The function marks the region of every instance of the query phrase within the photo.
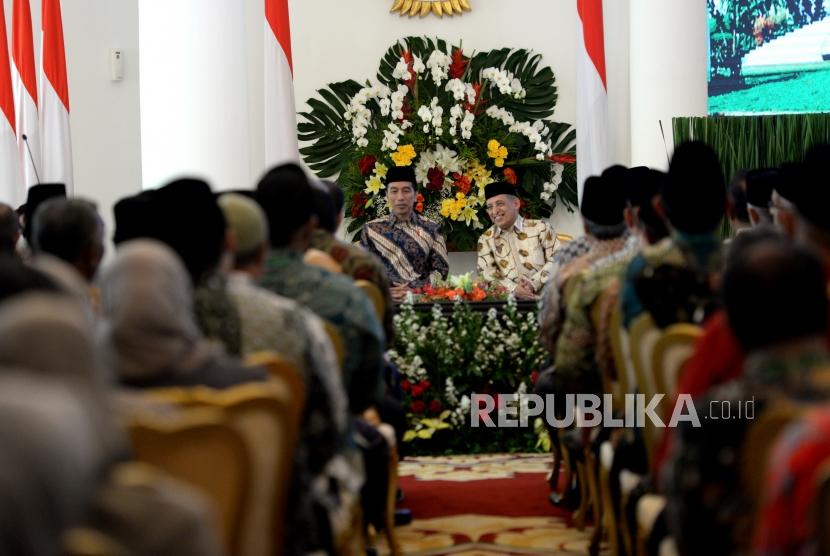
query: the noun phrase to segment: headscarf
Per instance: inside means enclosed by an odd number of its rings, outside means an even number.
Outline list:
[[[85,512],[94,492],[100,472],[101,463],[94,432],[88,425],[85,401],[64,383],[51,377],[37,377],[26,371],[4,370],[0,374],[0,453],[0,553],[23,555],[63,554],[62,537],[66,530],[83,522]]]
[[[218,350],[206,341],[195,322],[191,283],[183,263],[169,247],[154,240],[141,239],[125,242],[120,248],[112,265],[105,269],[101,279],[102,306],[107,322],[103,333],[105,345],[111,349],[115,369],[121,381],[127,383],[149,382],[156,378],[171,374],[187,373],[196,369],[218,355]]]
[[[113,424],[108,397],[111,380],[103,370],[96,346],[89,316],[79,302],[71,296],[51,293],[31,293],[7,300],[0,307],[0,366],[23,369],[42,377],[62,381],[83,399],[89,422],[88,427],[97,433],[102,458],[116,459],[125,449],[124,433]]]

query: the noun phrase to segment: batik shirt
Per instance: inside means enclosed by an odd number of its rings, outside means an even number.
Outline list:
[[[521,276],[530,280],[536,292],[541,292],[542,288],[552,274],[554,250],[556,243],[556,235],[547,221],[526,219],[518,216],[512,228],[506,231],[494,225],[482,234],[478,242],[478,252],[477,269],[479,276],[486,280],[499,282],[513,292]]]
[[[363,248],[379,257],[385,266],[390,283],[405,283],[412,287],[420,287],[436,279],[446,279],[449,269],[445,240],[440,230],[440,226],[413,213],[408,221],[399,221],[395,215],[379,218],[369,222],[363,228],[360,243]]]
[[[380,323],[369,298],[346,277],[304,264],[300,254],[295,251],[286,249],[273,249],[268,255],[265,272],[260,282],[263,287],[277,294],[293,299],[336,327],[341,335],[346,349],[343,380],[348,393],[350,410],[355,414],[378,401],[383,391],[382,376],[382,355],[384,348],[384,338]]]

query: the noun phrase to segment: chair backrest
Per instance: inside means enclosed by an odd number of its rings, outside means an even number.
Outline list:
[[[678,377],[683,366],[693,354],[696,343],[702,335],[702,328],[693,324],[680,323],[669,326],[662,332],[652,348],[651,365],[657,392],[672,396],[676,393]]]
[[[292,363],[275,351],[259,351],[250,353],[245,356],[244,362],[246,366],[264,368],[272,379],[284,382],[291,394],[293,400],[298,400],[298,403],[303,404],[305,399],[305,386],[298,370]]]
[[[622,409],[621,387],[618,378],[612,374],[615,369],[609,369],[608,365],[597,362],[597,367],[602,383],[603,393],[611,394],[615,411]],[[603,326],[603,308],[605,301],[605,294],[601,294],[595,301],[591,308],[591,318],[597,341],[595,351],[598,354],[606,348],[600,344],[603,339],[599,332]]]
[[[104,533],[95,529],[83,527],[76,527],[65,533],[63,537],[63,543],[65,551],[68,556],[128,556],[129,552],[121,545],[116,541]]]
[[[323,321],[325,330],[328,335],[333,348],[336,355],[341,372],[343,371],[346,358],[346,349],[344,341],[337,327],[329,321],[325,320]]]
[[[631,358],[635,372],[639,392],[645,395],[648,402],[656,393],[656,387],[651,366],[651,356],[654,346],[660,335],[660,331],[655,325],[650,315],[645,312],[634,320],[629,330],[629,345]],[[650,463],[653,459],[659,434],[651,419],[645,419],[643,431],[643,437]]]
[[[193,408],[162,415],[135,415],[130,418],[128,428],[136,459],[154,465],[197,488],[213,502],[219,518],[220,538],[227,554],[234,554],[241,538],[241,527],[249,489],[249,458],[244,439],[238,431],[226,424],[226,417],[221,410],[205,408]]]
[[[740,454],[740,473],[745,486],[744,491],[753,510],[758,509],[771,451],[781,432],[788,426],[800,418],[803,413],[804,409],[790,403],[779,402],[774,405],[765,409],[754,421],[749,428],[742,444]]]
[[[609,326],[609,334],[616,367],[618,380],[623,394],[633,392],[637,386],[636,377],[631,357],[628,334],[622,324],[622,311],[620,303],[616,303],[611,314],[611,318]]]
[[[357,287],[364,291],[369,298],[374,308],[379,320],[382,322],[384,318],[385,310],[386,310],[384,297],[380,289],[373,283],[363,279],[359,279],[354,282]]]
[[[251,383],[224,390],[215,390],[204,387],[161,390],[151,394],[157,399],[161,398],[189,407],[203,407],[219,409],[226,415],[226,422],[244,438],[249,464],[249,488],[243,513],[239,541],[235,554],[246,556],[272,556],[280,554],[284,544],[285,533],[284,528],[286,507],[293,474],[294,454],[298,437],[300,416],[303,407],[302,398],[296,398],[286,383],[276,381],[268,383]]]

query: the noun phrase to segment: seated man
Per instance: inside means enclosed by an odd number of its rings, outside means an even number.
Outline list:
[[[520,202],[516,194],[516,187],[504,182],[494,182],[485,187],[486,209],[494,225],[483,233],[478,242],[478,255],[477,270],[479,275],[486,280],[499,282],[513,292],[520,299],[536,299],[550,276],[553,263],[553,253],[556,241],[555,233],[547,221],[524,219],[519,213]]]
[[[402,301],[410,288],[420,287],[429,282],[431,278],[443,279],[447,277],[449,269],[445,240],[440,230],[440,225],[420,217],[414,211],[416,196],[416,179],[412,167],[391,167],[386,175],[387,200],[391,212],[390,216],[372,220],[364,226],[361,237],[361,246],[379,257],[386,268],[391,284],[391,296],[397,302]]]

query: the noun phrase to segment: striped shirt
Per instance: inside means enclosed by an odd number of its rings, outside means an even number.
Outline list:
[[[372,220],[365,225],[362,231],[360,244],[363,248],[379,257],[385,266],[391,283],[405,283],[412,287],[420,287],[434,279],[447,279],[449,267],[445,240],[440,230],[440,225],[420,217],[413,213],[408,221],[401,222],[393,215]]]

